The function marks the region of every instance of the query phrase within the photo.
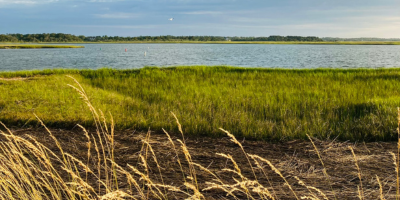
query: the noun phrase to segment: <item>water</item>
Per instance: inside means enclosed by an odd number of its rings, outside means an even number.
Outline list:
[[[86,48],[78,49],[8,49],[0,50],[0,71],[9,71],[56,68],[93,69],[104,67],[108,67],[120,69],[125,69],[140,68],[146,66],[207,65],[228,65],[248,67],[283,68],[367,68],[400,67],[400,46],[382,45],[274,45],[252,44],[83,44]]]

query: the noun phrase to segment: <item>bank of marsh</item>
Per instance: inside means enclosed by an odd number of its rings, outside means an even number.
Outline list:
[[[84,46],[66,45],[54,45],[36,44],[0,44],[0,49],[28,49],[53,48],[84,48]]]
[[[392,140],[396,138],[397,117],[397,108],[400,104],[400,69],[351,69],[347,70],[331,69],[297,70],[246,68],[219,66],[211,67],[198,66],[192,67],[146,68],[135,70],[115,70],[111,69],[89,70],[54,70],[7,72],[0,73],[0,120],[10,126],[24,127],[38,124],[32,113],[36,113],[49,127],[70,128],[79,123],[85,126],[94,126],[91,114],[85,111],[85,106],[74,91],[66,85],[72,82],[66,75],[72,75],[83,85],[94,105],[106,113],[112,112],[117,129],[130,128],[140,130],[152,129],[159,132],[163,128],[170,131],[176,130],[170,111],[174,112],[180,120],[186,134],[208,136],[220,136],[219,126],[229,130],[239,138],[247,138],[277,140],[306,139],[306,133],[318,138],[338,138],[344,140],[358,140],[371,141]],[[12,80],[16,77],[24,77],[19,79]]]

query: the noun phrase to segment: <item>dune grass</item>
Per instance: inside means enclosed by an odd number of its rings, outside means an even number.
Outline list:
[[[94,126],[91,114],[84,112],[85,107],[74,91],[66,85],[72,82],[66,75],[74,76],[85,88],[94,105],[106,113],[112,112],[117,129],[133,128],[139,130],[147,130],[150,126],[152,130],[159,131],[163,128],[169,131],[176,131],[170,112],[174,112],[180,120],[186,134],[201,136],[220,136],[219,127],[223,127],[239,138],[247,138],[267,140],[280,140],[307,139],[306,133],[319,139],[336,138],[343,140],[376,141],[396,140],[396,109],[400,102],[400,69],[351,69],[347,70],[331,69],[295,70],[247,68],[219,66],[211,67],[197,66],[191,67],[148,68],[134,70],[117,70],[111,69],[89,70],[54,70],[7,72],[0,73],[0,120],[9,125],[20,127],[38,125],[32,113],[36,113],[49,127],[69,128],[75,126],[78,122],[87,127]]]
[[[46,48],[84,48],[84,46],[65,45],[53,45],[35,44],[0,44],[0,49],[29,49]]]

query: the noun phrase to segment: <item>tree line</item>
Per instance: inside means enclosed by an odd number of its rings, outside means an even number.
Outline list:
[[[400,38],[345,38],[329,37],[323,37],[322,40],[327,41],[375,41],[373,42],[380,41],[400,41]]]
[[[315,42],[324,41],[317,37],[311,36],[307,37],[297,36],[280,36],[258,37],[234,37],[212,36],[173,36],[169,35],[161,36],[143,36],[131,37],[109,36],[106,35],[102,36],[88,36],[80,35],[78,36],[70,34],[58,33],[45,33],[41,34],[0,34],[0,42],[118,42],[151,41],[157,42],[158,41],[296,41]]]

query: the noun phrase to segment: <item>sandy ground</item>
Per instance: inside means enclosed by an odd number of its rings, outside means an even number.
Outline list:
[[[357,187],[361,185],[353,156],[348,146],[353,147],[361,170],[362,182],[362,188],[365,199],[379,199],[379,186],[375,176],[378,176],[383,186],[383,194],[386,199],[395,199],[396,189],[396,173],[392,155],[388,152],[397,152],[397,144],[393,142],[359,143],[313,140],[320,153],[330,179],[329,181],[323,173],[324,168],[321,163],[315,150],[310,141],[295,141],[276,143],[257,141],[250,141],[238,138],[247,154],[256,154],[268,160],[282,173],[294,190],[299,198],[311,193],[293,177],[298,176],[307,186],[312,186],[317,188],[327,195],[329,199],[357,199],[358,192]],[[241,149],[227,137],[218,139],[212,138],[196,138],[186,137],[185,141],[194,162],[200,164],[216,174],[223,181],[230,184],[235,184],[233,177],[240,179],[236,174],[221,170],[225,168],[234,169],[231,161],[216,154],[221,153],[232,155],[239,166],[244,176],[251,180],[255,179],[249,164]],[[183,175],[177,161],[177,157],[165,134],[159,133],[152,133],[149,142],[154,150],[161,168],[164,184],[172,185],[183,188]],[[120,166],[125,167],[129,164],[143,170],[140,160],[139,155],[144,155],[142,140],[146,139],[146,133],[139,133],[132,130],[115,132],[115,160]],[[65,151],[84,161],[87,161],[87,151],[86,138],[81,130],[77,128],[71,130],[51,130]],[[277,199],[296,199],[281,177],[274,172],[266,163],[262,163],[262,169],[257,167],[252,163],[258,181],[273,192]],[[60,153],[54,142],[46,131],[41,129],[14,129],[14,134],[24,137],[31,135],[56,153]],[[207,187],[206,183],[214,180],[211,175],[197,168],[196,172],[200,190]],[[221,190],[211,190],[202,192],[206,199],[234,199]],[[149,156],[148,161],[150,177],[156,182],[161,183],[158,169],[153,159]],[[186,176],[189,174],[189,168],[181,149],[176,139],[183,139],[177,135],[172,135]],[[119,179],[120,189],[128,190],[125,176],[121,175]],[[181,199],[187,197],[183,194],[169,193],[169,199]],[[245,195],[239,192],[233,193],[240,199],[248,199]],[[96,170],[96,162],[94,157],[89,166]],[[89,179],[91,185],[97,185],[96,181]],[[263,169],[268,178],[262,174]],[[316,195],[322,200],[324,196]],[[260,199],[257,195],[253,199]],[[89,132],[95,134],[95,130]],[[316,194],[316,190],[310,189]],[[97,154],[93,151],[92,156]]]

